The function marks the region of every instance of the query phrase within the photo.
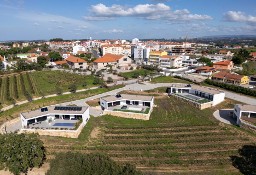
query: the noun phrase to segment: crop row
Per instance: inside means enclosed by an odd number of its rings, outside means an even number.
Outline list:
[[[26,72],[26,76],[28,81],[29,88],[32,94],[35,94],[35,89],[33,85],[30,77],[28,72]]]
[[[153,133],[170,132],[174,132],[172,133],[179,132],[188,132],[205,131],[212,131],[218,129],[219,131],[219,128],[215,127],[208,128],[206,127],[202,128],[198,127],[188,128],[179,128],[174,127],[170,128],[164,128],[150,129],[144,128],[146,129],[133,129],[126,130],[128,129],[111,130],[105,130],[105,133],[108,134],[134,134],[149,133]]]
[[[195,143],[208,142],[225,141],[234,141],[238,138],[236,137],[229,136],[225,137],[208,137],[200,138],[202,137],[197,138],[179,139],[141,139],[140,140],[134,139],[135,140],[131,139],[127,140],[127,139],[120,140],[112,139],[103,140],[103,144],[110,144],[108,145],[115,144],[127,145],[132,144],[153,144],[174,143],[172,144],[179,143],[187,143],[191,144]],[[247,138],[241,138],[240,141],[249,141],[249,139]]]
[[[12,81],[14,81],[13,86],[14,84],[14,98],[18,99],[19,97],[18,91],[18,87],[17,83],[18,85],[17,80],[17,76],[14,76],[14,80]]]
[[[117,139],[115,140],[124,139],[147,139],[156,138],[158,139],[163,138],[178,139],[190,137],[192,138],[195,137],[214,136],[225,136],[230,135],[230,136],[234,135],[232,133],[220,132],[204,132],[202,133],[190,133],[182,134],[184,133],[178,134],[159,134],[155,135],[151,134],[145,135],[121,135],[123,136],[118,135],[110,136],[112,135],[106,136],[104,136],[105,141],[106,140],[111,139]]]

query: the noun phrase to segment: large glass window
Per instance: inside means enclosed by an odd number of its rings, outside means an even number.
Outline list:
[[[139,101],[133,101],[133,103],[132,101],[133,105],[139,105]]]

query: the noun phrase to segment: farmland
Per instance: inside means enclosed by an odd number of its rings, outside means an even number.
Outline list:
[[[62,92],[69,91],[68,87],[72,84],[75,84],[77,87],[77,89],[87,88],[93,85],[93,76],[84,76],[65,72],[57,71],[38,71],[36,72],[26,72],[13,74],[6,76],[2,76],[0,79],[0,100],[2,106],[8,105],[24,100],[28,99],[29,100],[35,97],[45,96],[51,94],[56,94],[56,87],[60,88]]]
[[[96,118],[92,117],[80,135],[78,139],[57,138],[49,137],[40,137],[45,143],[48,159],[57,152],[76,151],[83,153],[98,152],[106,153],[115,160],[122,163],[128,162],[134,164],[145,173],[188,174],[239,174],[239,171],[233,167],[230,156],[238,155],[238,149],[245,145],[254,145],[255,141],[255,136],[237,128],[221,124],[212,117],[212,113],[218,108],[230,108],[235,101],[228,100],[214,109],[208,109],[200,111],[184,101],[171,97],[158,96],[155,100],[157,106],[154,110],[149,121],[144,121],[129,119],[119,118],[111,116],[104,116]]]

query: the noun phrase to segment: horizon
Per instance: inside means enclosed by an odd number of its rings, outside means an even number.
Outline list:
[[[121,1],[119,0],[101,1],[97,0],[91,2],[79,0],[72,2],[65,0],[46,1],[34,0],[6,0],[0,3],[0,11],[2,22],[0,41],[40,40],[48,40],[52,38],[62,38],[66,40],[71,40],[75,38],[96,39],[100,38],[117,39],[137,38],[142,39],[152,38],[177,39],[186,37],[191,38],[198,38],[207,36],[230,35],[256,35],[256,13],[255,8],[256,2],[252,0],[236,0],[236,2],[229,0],[217,3],[210,0],[194,0],[190,1],[182,0],[140,0],[136,1],[126,0]]]

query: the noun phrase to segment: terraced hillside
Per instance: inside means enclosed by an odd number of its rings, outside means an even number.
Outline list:
[[[34,97],[38,97],[56,93],[56,87],[60,88],[64,92],[69,91],[69,86],[74,83],[77,87],[77,89],[80,89],[93,86],[93,80],[94,80],[92,76],[84,76],[65,72],[57,71],[38,71],[36,72],[26,72],[7,75],[0,77],[0,102],[2,106],[9,105],[23,100],[30,99]]]
[[[134,164],[146,174],[235,174],[239,174],[239,171],[233,167],[230,156],[238,155],[238,149],[245,145],[254,145],[256,138],[234,127],[223,125],[216,121],[212,116],[214,109],[208,109],[201,111],[178,99],[170,97],[156,97],[155,102],[157,106],[154,110],[149,121],[143,121],[106,116],[98,118],[92,118],[84,129],[79,139],[69,139],[46,137],[41,138],[45,142],[48,159],[57,152],[76,151],[83,153],[96,152],[106,153],[116,161],[124,163],[128,162]],[[232,106],[233,101],[228,101],[224,104],[217,107],[220,108]]]

